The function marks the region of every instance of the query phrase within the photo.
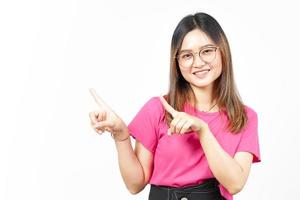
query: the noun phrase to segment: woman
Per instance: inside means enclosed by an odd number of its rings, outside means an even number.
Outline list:
[[[154,97],[150,98],[127,126],[108,105],[103,102],[93,89],[90,90],[101,110],[90,113],[91,123],[97,133],[109,131],[115,140],[122,177],[129,191],[133,194],[140,192],[149,182],[151,186],[149,200],[197,200],[206,200],[233,199],[233,195],[239,192],[244,187],[250,171],[251,163],[260,162],[260,155],[257,128],[257,115],[255,111],[242,103],[235,86],[229,44],[221,27],[213,17],[205,13],[198,13],[184,17],[178,24],[173,34],[171,47],[170,78],[169,92],[163,97]],[[131,147],[130,135],[136,139],[135,150]]]

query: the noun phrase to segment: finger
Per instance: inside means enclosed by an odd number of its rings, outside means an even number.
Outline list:
[[[113,125],[111,122],[105,121],[103,124],[103,120],[100,124],[100,122],[94,125],[93,124],[93,128],[97,131],[96,132],[100,133],[98,132],[102,133],[101,134],[106,131],[113,133],[113,129],[112,126]]]
[[[186,121],[186,122],[183,126],[180,132],[180,134],[187,133],[185,132],[190,132],[191,131],[190,126],[193,124],[189,121]]]
[[[91,121],[91,125],[94,130],[98,133],[102,134],[104,131],[104,129],[100,127],[100,128],[95,127],[95,123],[96,124],[101,121],[104,121],[106,116],[106,112],[104,111],[101,112],[100,110],[100,112],[96,111],[92,112],[89,113],[89,114]]]
[[[175,133],[176,133],[176,127],[177,123],[181,120],[179,119],[181,118],[177,117],[173,119],[170,124],[170,129],[169,127],[170,131],[170,134]]]
[[[91,121],[90,123],[91,127],[95,130],[94,131],[100,134],[101,134],[105,131],[103,129],[95,127],[95,123]],[[97,122],[96,121],[96,123],[97,123]]]
[[[91,122],[94,124],[98,122],[97,118],[99,114],[98,113],[97,111],[92,111],[94,112],[90,112],[89,115]]]
[[[113,133],[111,132],[113,132],[112,128],[108,127],[102,128],[104,127],[101,128],[97,126],[94,127],[93,125],[93,128],[96,132],[101,134],[106,131]]]
[[[112,128],[108,127],[106,127],[105,130],[106,131],[113,133],[113,132]]]
[[[112,129],[113,127],[113,123],[110,121],[102,121],[100,122],[99,122],[95,124],[94,125],[95,128],[100,129],[104,129],[105,130],[107,128]]]
[[[109,108],[109,107],[102,99],[96,92],[93,88],[90,88],[89,90],[95,101],[101,108]]]
[[[105,131],[103,129],[99,129],[94,127],[93,128],[95,131],[96,132],[100,134],[100,135]]]
[[[176,133],[181,134],[181,131],[184,125],[187,121],[188,120],[182,119],[176,124],[175,131]]]
[[[167,112],[169,112],[172,116],[174,118],[176,116],[177,112],[172,106],[168,104],[168,103],[163,96],[160,96],[160,99],[163,105]]]
[[[106,119],[106,112],[104,111],[102,112],[100,112],[98,116],[98,122],[101,121],[107,120]]]
[[[172,135],[170,128],[167,130],[167,135],[170,135],[168,136]]]

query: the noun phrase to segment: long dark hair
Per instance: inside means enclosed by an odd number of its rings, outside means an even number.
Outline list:
[[[205,13],[200,12],[193,15],[188,15],[181,20],[175,29],[172,37],[170,63],[170,78],[168,95],[167,93],[164,97],[172,107],[179,111],[183,111],[183,106],[186,101],[190,102],[196,108],[196,97],[189,83],[185,80],[180,71],[177,59],[176,58],[178,51],[181,48],[182,42],[186,34],[195,29],[199,29],[205,33],[220,49],[222,62],[222,73],[215,81],[213,85],[213,99],[216,99],[219,108],[226,113],[229,120],[227,127],[232,133],[237,133],[247,124],[247,116],[242,101],[235,85],[232,64],[232,62],[229,44],[225,34],[218,22],[211,16]],[[167,112],[164,112],[169,126],[172,120],[172,116]]]

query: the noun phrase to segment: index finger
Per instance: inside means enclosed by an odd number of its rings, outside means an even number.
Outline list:
[[[177,112],[172,106],[168,104],[168,103],[165,99],[164,97],[160,96],[160,99],[163,105],[167,112],[168,112],[173,116],[171,117],[175,117],[175,116]]]
[[[100,99],[100,97],[93,88],[90,88],[89,90],[95,101],[100,107],[109,108],[109,107],[102,99],[101,97]]]

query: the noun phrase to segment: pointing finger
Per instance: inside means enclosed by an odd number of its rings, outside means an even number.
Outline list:
[[[109,107],[102,99],[96,92],[93,88],[90,88],[89,90],[95,101],[101,108],[109,108]]]
[[[168,112],[172,115],[173,119],[177,113],[177,111],[170,105],[168,103],[163,96],[160,96],[160,99],[163,105],[167,112]]]

